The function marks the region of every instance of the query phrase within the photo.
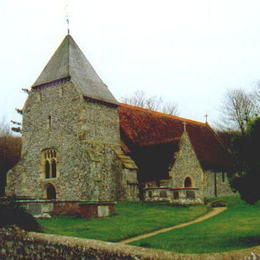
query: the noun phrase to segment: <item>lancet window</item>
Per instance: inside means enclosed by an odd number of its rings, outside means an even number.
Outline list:
[[[52,149],[48,149],[48,150],[43,151],[44,169],[44,177],[47,179],[52,178],[56,178],[57,176],[57,154],[56,150]]]

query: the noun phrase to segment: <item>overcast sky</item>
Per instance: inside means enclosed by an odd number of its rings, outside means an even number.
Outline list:
[[[13,110],[17,107],[22,108],[26,96],[20,88],[30,88],[66,34],[67,30],[65,19],[67,2],[69,7],[70,27],[71,34],[99,75],[119,101],[122,96],[130,95],[136,90],[144,90],[147,94],[160,96],[167,101],[174,101],[179,105],[180,115],[194,120],[205,121],[204,115],[208,113],[210,124],[217,120],[219,107],[224,94],[229,89],[235,88],[252,89],[260,78],[260,0],[254,0],[72,0],[0,0],[0,22],[1,34],[0,49],[1,53],[0,66],[1,79],[0,98],[0,118],[5,117],[8,121],[12,119],[19,120],[19,115]]]

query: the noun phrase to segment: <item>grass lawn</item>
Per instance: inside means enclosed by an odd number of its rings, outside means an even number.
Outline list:
[[[260,201],[255,205],[248,205],[237,197],[226,197],[221,199],[228,201],[228,209],[219,215],[205,221],[186,227],[157,235],[153,237],[141,240],[131,243],[131,244],[139,246],[157,248],[182,253],[208,253],[229,251],[252,247],[260,244]]]
[[[111,217],[87,220],[83,218],[63,216],[56,216],[50,219],[43,219],[39,221],[46,233],[58,234],[62,235],[109,241],[117,241],[166,227],[175,225],[192,220],[204,214],[209,210],[206,206],[200,205],[201,206],[176,207],[163,204],[148,204],[140,202],[127,202],[125,203],[118,203],[116,206],[116,215]]]

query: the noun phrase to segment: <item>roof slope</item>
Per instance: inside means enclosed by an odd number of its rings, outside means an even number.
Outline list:
[[[69,78],[85,97],[87,97],[114,104],[118,104],[116,100],[105,84],[102,81],[97,74],[76,43],[70,35],[67,35],[62,42],[54,54],[49,61],[32,87],[46,84],[60,79]]]
[[[119,108],[120,122],[120,128],[124,135],[136,146],[141,147],[178,142],[184,131],[184,121],[192,144],[198,159],[202,165],[228,166],[231,164],[231,160],[230,156],[212,129],[207,124],[179,117],[157,112],[142,108],[124,104],[120,104]]]

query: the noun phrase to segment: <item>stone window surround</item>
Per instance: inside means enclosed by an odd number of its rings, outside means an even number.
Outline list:
[[[48,149],[44,149],[41,153],[40,163],[41,175],[41,179],[46,180],[48,181],[52,179],[56,179],[59,175],[58,168],[57,150],[54,148],[50,148]],[[50,174],[47,174],[46,170],[46,164],[47,162],[49,166],[48,173]],[[47,175],[49,176],[47,178],[46,174]]]

